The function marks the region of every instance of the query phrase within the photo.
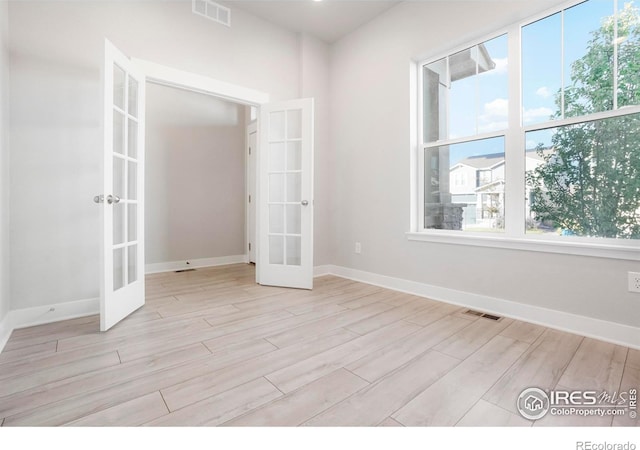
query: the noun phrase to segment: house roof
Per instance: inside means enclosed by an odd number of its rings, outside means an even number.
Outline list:
[[[505,153],[495,153],[493,154],[487,154],[468,157],[462,160],[458,163],[479,169],[487,169],[492,167],[504,161],[505,157]]]
[[[505,155],[502,151],[501,153],[496,153],[479,155],[468,157],[455,164],[452,168],[460,165],[464,165],[478,169],[490,169],[505,161]],[[526,150],[526,157],[540,160],[544,159],[538,154],[536,149]],[[543,149],[543,153],[553,152],[553,149]]]

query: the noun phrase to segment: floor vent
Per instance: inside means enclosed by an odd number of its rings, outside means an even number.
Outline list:
[[[465,314],[477,316],[483,318],[490,319],[488,320],[498,321],[502,319],[502,317],[478,311],[472,310],[469,310],[465,311]]]
[[[191,268],[188,269],[184,269],[176,270],[175,273],[189,272],[194,271],[197,269]]]
[[[193,13],[230,27],[231,23],[231,10],[227,7],[221,5],[210,0],[192,0],[192,11]]]

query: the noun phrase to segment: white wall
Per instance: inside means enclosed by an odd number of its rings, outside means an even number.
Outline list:
[[[332,47],[331,72],[331,144],[333,159],[331,232],[335,247],[333,262],[337,265],[447,288],[479,294],[634,326],[640,326],[639,295],[627,293],[626,271],[638,270],[638,263],[630,261],[408,241],[404,234],[410,229],[409,178],[410,156],[410,121],[409,64],[412,58],[431,55],[495,30],[496,23],[505,25],[553,3],[549,2],[439,2],[403,2],[341,40]],[[362,255],[354,254],[354,241],[362,242]]]
[[[9,166],[9,61],[7,48],[8,44],[8,4],[0,1],[0,209],[1,213],[0,220],[0,322],[1,324],[10,308],[9,275],[9,257],[10,253],[9,242],[9,181],[10,177]]]
[[[101,163],[102,141],[100,125],[101,99],[99,70],[101,63],[105,36],[128,55],[183,69],[269,93],[273,100],[295,98],[300,91],[300,60],[298,36],[232,7],[232,28],[222,26],[191,13],[191,2],[95,2],[59,1],[30,2],[14,1],[9,3],[11,60],[11,119],[12,151],[11,244],[12,248],[11,277],[11,308],[16,309],[96,297],[99,293],[99,212],[91,198],[101,191]]]
[[[145,209],[145,240],[146,264],[152,264],[245,254],[245,168],[244,164],[245,128],[245,108],[204,95],[147,83]]]
[[[331,206],[330,190],[326,188],[332,184],[331,156],[329,139],[330,135],[329,115],[330,105],[330,81],[329,77],[330,59],[330,47],[323,41],[303,33],[300,37],[301,76],[300,98],[314,97],[315,102],[314,183],[315,188],[314,197],[314,264],[318,266],[330,263],[332,256],[332,239],[330,235],[330,218],[333,213]]]

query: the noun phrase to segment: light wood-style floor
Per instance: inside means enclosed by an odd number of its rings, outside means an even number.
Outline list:
[[[516,398],[525,387],[622,390],[640,386],[640,351],[505,318],[497,322],[463,313],[465,309],[332,276],[316,278],[314,291],[291,290],[254,285],[254,266],[236,265],[182,272],[147,276],[147,304],[108,332],[99,334],[96,316],[16,330],[0,355],[0,422],[3,426],[40,425],[102,426],[169,425],[286,425],[447,426],[640,425],[627,417],[547,417],[534,423],[522,419],[515,410]]]

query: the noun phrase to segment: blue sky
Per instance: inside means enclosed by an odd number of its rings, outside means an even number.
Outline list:
[[[584,55],[592,32],[600,27],[602,19],[614,13],[614,0],[589,0],[564,11],[564,37],[562,33],[562,21],[559,13],[523,27],[522,35],[523,93],[523,116],[526,126],[548,120],[557,110],[555,98],[562,85],[562,66],[565,71],[565,86],[570,85],[571,64]],[[478,133],[487,132],[506,128],[507,114],[507,38],[506,34],[484,43],[496,66],[495,70],[454,82],[450,91],[450,137],[469,136]],[[451,166],[469,155],[504,152],[503,139],[491,139],[471,143],[452,145],[450,149]],[[527,148],[534,148],[539,142],[549,146],[552,131],[531,133],[527,135]],[[619,0],[619,9],[623,8],[628,1]],[[564,64],[561,58],[564,46]],[[476,102],[476,88],[479,95]]]

